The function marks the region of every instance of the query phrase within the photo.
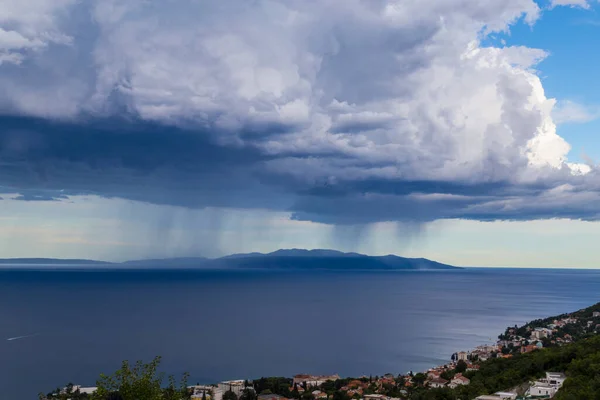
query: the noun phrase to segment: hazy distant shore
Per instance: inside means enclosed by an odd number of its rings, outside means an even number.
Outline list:
[[[314,250],[292,249],[290,250],[279,250],[268,254],[258,253],[236,254],[213,259],[200,257],[133,260],[117,263],[83,259],[22,258],[0,259],[0,266],[37,267],[41,269],[91,267],[95,267],[115,269],[196,269],[217,270],[221,269],[284,270],[337,270],[341,271],[350,270],[378,271],[409,270],[444,270],[461,269],[454,266],[422,258],[405,258],[394,255],[378,256],[371,256],[355,253],[346,253],[330,250]]]

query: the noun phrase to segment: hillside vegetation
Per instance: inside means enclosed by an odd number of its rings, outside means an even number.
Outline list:
[[[498,358],[481,363],[479,371],[465,373],[471,380],[471,385],[450,389],[430,389],[416,390],[411,394],[410,399],[419,400],[445,400],[472,399],[483,394],[489,394],[511,388],[533,379],[542,377],[546,371],[564,371],[568,377],[564,385],[555,396],[555,400],[600,400],[600,336],[595,336],[563,346],[539,350],[506,359]]]

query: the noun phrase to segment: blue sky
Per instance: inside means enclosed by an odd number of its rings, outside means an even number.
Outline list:
[[[525,46],[542,49],[549,53],[548,57],[539,64],[538,68],[547,96],[556,99],[560,102],[573,102],[580,106],[582,111],[586,111],[580,118],[573,121],[566,121],[558,126],[558,133],[573,146],[568,158],[579,161],[585,161],[584,156],[591,157],[596,163],[600,162],[600,82],[595,77],[600,59],[600,53],[594,49],[600,48],[600,6],[598,2],[589,2],[589,8],[575,7],[550,7],[548,2],[537,2],[544,11],[542,16],[533,27],[523,23],[516,24],[507,34],[496,34],[486,42],[492,44],[500,44],[502,40],[507,45]]]
[[[424,257],[458,265],[598,268],[594,238],[600,234],[600,83],[596,80],[600,34],[600,4],[592,0],[555,0],[551,3],[528,0],[398,1],[328,0],[320,2],[263,0],[250,3],[240,0],[216,2],[174,1],[167,7],[157,2],[115,1],[35,0],[35,6],[10,3],[0,21],[0,257],[51,257],[117,260],[194,255],[215,256],[236,252],[271,251],[285,247],[322,248]]]

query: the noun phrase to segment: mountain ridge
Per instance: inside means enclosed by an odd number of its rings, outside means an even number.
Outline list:
[[[130,267],[144,267],[218,269],[267,269],[280,270],[285,269],[316,270],[320,269],[331,270],[435,270],[462,269],[458,267],[423,258],[409,258],[397,256],[392,254],[381,256],[373,256],[352,252],[347,253],[335,250],[325,249],[281,249],[268,253],[261,253],[257,252],[233,254],[217,258],[193,257],[183,257],[156,259],[148,259],[130,260],[119,263],[80,259],[24,258],[0,259],[0,264],[32,265],[104,265]]]

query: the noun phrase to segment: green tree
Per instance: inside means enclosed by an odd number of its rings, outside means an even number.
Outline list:
[[[459,360],[457,363],[455,370],[458,373],[463,373],[466,371],[467,367],[467,363],[463,360]]]
[[[272,377],[266,378],[264,377],[253,381],[253,385],[256,393],[263,394],[269,394],[274,393],[288,398],[292,397],[291,391],[290,389],[293,384],[292,379],[283,377]]]
[[[413,381],[415,384],[420,386],[423,385],[427,378],[425,374],[421,373],[417,373],[413,378]]]
[[[291,392],[291,397],[295,399],[299,399],[300,398],[300,394],[298,390],[297,384],[295,383],[294,382],[293,389]]]
[[[164,378],[164,374],[158,372],[158,367],[160,363],[161,357],[156,357],[154,360],[146,364],[141,361],[136,362],[132,367],[127,360],[123,362],[121,368],[111,375],[102,375],[97,382],[97,390],[92,396],[92,400],[186,400],[191,398],[190,394],[187,388],[187,379],[188,375],[184,374],[179,385],[176,385],[175,380],[173,376],[169,376],[167,388],[163,388],[162,385]]]
[[[441,378],[446,380],[450,380],[454,377],[455,373],[454,371],[446,370],[447,371],[443,371],[440,375]]]
[[[351,400],[350,396],[345,392],[343,391],[337,390],[333,395],[333,400]]]
[[[257,396],[256,391],[250,388],[245,388],[247,389],[244,389],[240,397],[240,400],[257,400]]]
[[[311,391],[306,391],[301,395],[301,399],[304,400],[314,400],[315,398]]]
[[[225,400],[238,400],[238,398],[236,394],[231,390],[227,390],[223,395],[222,399]]]

